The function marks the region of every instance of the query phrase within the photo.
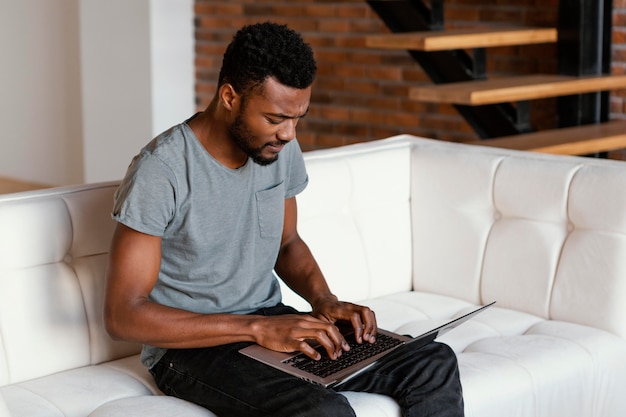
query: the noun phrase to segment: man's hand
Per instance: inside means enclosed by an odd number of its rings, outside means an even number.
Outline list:
[[[326,321],[318,319],[310,315],[302,315],[295,314],[266,317],[260,317],[253,326],[257,344],[276,351],[285,352],[300,351],[315,360],[321,359],[320,353],[312,347],[310,343],[317,342],[325,348],[330,358],[337,359],[344,350],[349,350],[349,346],[335,325]]]
[[[312,315],[333,324],[339,321],[345,321],[350,322],[353,326],[357,343],[361,343],[365,342],[374,343],[376,339],[377,325],[375,315],[371,309],[367,307],[345,302],[338,301],[336,297],[332,296],[317,300],[313,306],[313,310]]]

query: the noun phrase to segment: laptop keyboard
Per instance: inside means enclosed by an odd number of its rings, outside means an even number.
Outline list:
[[[324,348],[320,346],[316,349],[321,353],[322,357],[319,361],[314,360],[302,353],[291,358],[285,361],[285,363],[323,378],[378,354],[403,343],[402,341],[388,335],[378,334],[376,338],[376,342],[372,344],[366,342],[359,344],[353,339],[348,341],[350,347],[350,351],[344,351],[341,357],[335,360],[331,359],[327,354]]]

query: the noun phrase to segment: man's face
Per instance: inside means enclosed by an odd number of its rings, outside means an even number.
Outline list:
[[[255,89],[243,100],[238,114],[230,127],[229,132],[233,140],[245,154],[261,165],[268,165],[277,160],[279,153],[285,145],[296,137],[296,126],[298,122],[307,112],[310,100],[311,88],[301,89],[290,88],[281,84],[273,78],[268,78],[262,87]]]

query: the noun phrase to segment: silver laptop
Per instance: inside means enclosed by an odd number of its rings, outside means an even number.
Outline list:
[[[332,387],[340,384],[371,366],[378,360],[400,346],[411,343],[423,346],[456,327],[493,305],[495,301],[430,330],[414,338],[397,334],[378,328],[376,342],[372,344],[365,342],[357,345],[352,329],[341,329],[344,336],[350,345],[350,350],[343,353],[341,357],[335,360],[329,358],[324,348],[320,345],[315,348],[322,354],[322,360],[316,361],[300,352],[286,353],[273,351],[255,344],[240,350],[240,353],[305,380],[326,387]]]

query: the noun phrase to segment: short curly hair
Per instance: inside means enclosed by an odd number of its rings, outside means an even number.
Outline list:
[[[218,81],[218,88],[226,83],[231,84],[237,93],[246,95],[254,88],[263,84],[268,77],[275,77],[281,84],[294,88],[303,89],[309,87],[314,81],[317,68],[312,49],[302,38],[298,33],[284,25],[268,22],[243,26],[235,35],[225,51]]]

